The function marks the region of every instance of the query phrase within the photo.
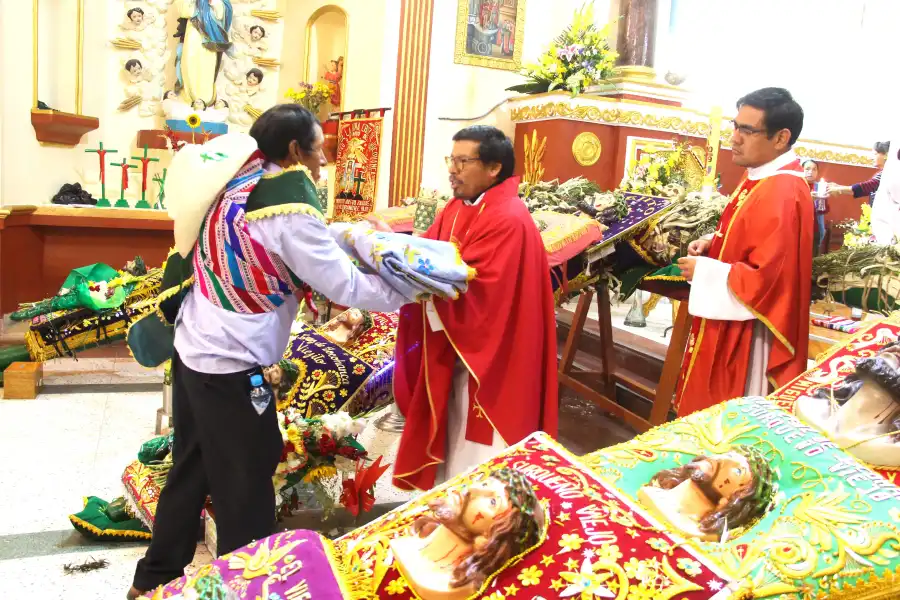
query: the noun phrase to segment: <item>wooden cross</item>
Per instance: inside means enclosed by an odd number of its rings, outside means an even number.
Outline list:
[[[102,141],[97,149],[86,149],[85,153],[97,153],[99,158],[100,166],[101,192],[101,197],[96,206],[101,207],[108,207],[111,205],[105,195],[105,155],[108,153],[117,153],[117,150],[108,149],[104,149]]]
[[[137,166],[127,163],[127,159],[123,158],[121,163],[109,163],[113,166],[116,166],[122,168],[122,180],[121,185],[120,198],[114,206],[118,208],[128,208],[130,207],[124,197],[124,193],[128,186],[128,169]]]
[[[363,176],[363,168],[357,169],[353,179],[354,183],[356,183],[356,196],[360,196],[361,185],[367,181]]]
[[[151,208],[145,198],[147,187],[147,182],[149,166],[149,162],[159,162],[160,158],[152,158],[148,157],[148,145],[145,144],[143,148],[143,156],[132,156],[131,159],[140,161],[142,166],[142,188],[141,201],[136,206],[136,208]]]

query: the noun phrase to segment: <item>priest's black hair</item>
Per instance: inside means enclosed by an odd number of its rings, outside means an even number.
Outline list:
[[[887,155],[890,149],[890,141],[886,141],[882,142],[876,142],[874,146],[874,151],[879,154]]]
[[[738,110],[744,106],[749,106],[763,111],[766,130],[770,138],[783,129],[789,130],[791,135],[789,145],[793,146],[799,138],[803,126],[804,114],[802,107],[796,102],[789,91],[783,88],[767,87],[752,92],[738,100],[737,105]]]
[[[513,175],[515,159],[513,144],[504,133],[495,127],[483,125],[476,125],[462,129],[453,136],[453,141],[472,141],[480,143],[478,152],[480,161],[485,164],[497,163],[501,165],[501,169],[497,177],[498,184],[504,181]]]
[[[316,117],[307,109],[299,105],[290,103],[276,105],[268,109],[258,118],[250,129],[249,133],[257,142],[259,148],[269,161],[284,160],[288,155],[291,141],[296,140],[303,151],[307,153],[313,152],[313,145],[317,136],[317,131],[321,127]]]

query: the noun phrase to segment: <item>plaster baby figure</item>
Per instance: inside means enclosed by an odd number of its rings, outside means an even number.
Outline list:
[[[761,452],[750,446],[738,446],[726,454],[695,457],[691,462],[680,467],[659,471],[648,484],[639,490],[638,499],[643,505],[665,520],[682,535],[718,542],[725,532],[746,526],[768,508],[774,495],[773,475],[766,458]]]
[[[371,327],[373,323],[372,318],[368,311],[352,308],[342,313],[323,327],[320,333],[325,337],[339,346],[344,347],[351,343],[360,335]]]
[[[492,472],[483,480],[459,490],[453,490],[439,496],[429,504],[430,515],[419,519],[412,527],[410,535],[392,540],[391,545],[399,570],[421,600],[459,600],[472,595],[480,589],[486,579],[498,571],[511,559],[528,551],[537,544],[545,525],[545,515],[528,479],[512,469],[502,468]]]

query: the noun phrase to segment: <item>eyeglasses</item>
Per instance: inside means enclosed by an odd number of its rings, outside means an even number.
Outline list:
[[[743,135],[749,136],[758,134],[767,133],[767,130],[764,128],[757,128],[747,125],[742,124],[738,124],[736,121],[732,121],[735,132],[739,132]]]
[[[445,158],[445,162],[448,168],[453,167],[458,171],[462,171],[470,163],[478,161],[481,161],[481,159],[476,157],[455,157],[449,156]]]

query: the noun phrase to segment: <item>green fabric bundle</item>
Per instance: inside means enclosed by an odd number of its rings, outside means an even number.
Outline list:
[[[124,498],[119,498],[110,503],[96,497],[89,497],[84,499],[84,509],[78,513],[69,516],[70,521],[75,529],[89,539],[100,540],[128,541],[149,540],[152,536],[140,520],[131,518],[127,511]]]

